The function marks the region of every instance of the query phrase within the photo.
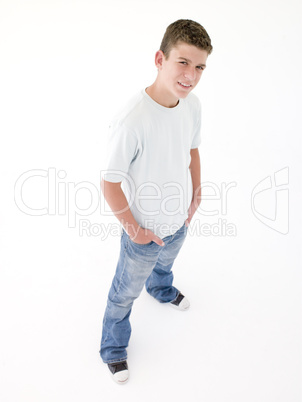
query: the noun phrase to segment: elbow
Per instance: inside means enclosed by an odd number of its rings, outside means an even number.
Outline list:
[[[109,193],[115,193],[115,192],[120,190],[121,188],[121,183],[123,182],[116,182],[118,183],[107,181],[102,178],[101,181],[101,189],[104,196]]]

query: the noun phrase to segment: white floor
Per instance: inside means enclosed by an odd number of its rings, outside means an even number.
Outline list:
[[[99,352],[102,318],[119,248],[119,239],[115,236],[101,242],[98,238],[79,237],[72,229],[65,229],[58,218],[36,218],[19,214],[19,230],[7,227],[11,242],[7,243],[1,258],[4,263],[1,273],[1,345],[0,366],[2,383],[0,395],[5,402],[24,401],[107,401],[116,401],[119,396],[125,401],[186,400],[213,402],[219,401],[234,402],[259,400],[267,402],[300,401],[301,357],[301,315],[300,274],[297,260],[289,258],[286,250],[291,250],[291,233],[283,237],[278,248],[278,235],[264,226],[259,229],[259,238],[266,239],[265,247],[260,241],[239,233],[234,239],[193,236],[189,235],[175,263],[175,285],[190,299],[191,307],[188,312],[181,312],[155,301],[144,290],[135,303],[131,317],[132,335],[128,351],[130,379],[127,385],[119,386],[111,380],[107,366],[100,361]]]

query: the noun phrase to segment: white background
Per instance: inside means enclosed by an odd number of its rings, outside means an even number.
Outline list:
[[[0,2],[1,136],[0,159],[1,166],[0,211],[1,272],[0,293],[1,318],[0,349],[1,401],[118,401],[157,401],[251,402],[301,402],[301,396],[301,119],[301,5],[299,1],[205,1],[201,0],[103,1],[5,1]],[[156,76],[154,56],[167,25],[181,17],[199,21],[209,33],[214,49],[201,80],[195,91],[203,105],[202,144],[200,148],[203,182],[237,184],[227,194],[227,210],[224,216],[219,209],[219,200],[204,200],[203,209],[218,210],[218,215],[210,217],[198,212],[193,219],[199,225],[216,223],[220,217],[236,227],[236,236],[189,234],[174,267],[175,283],[190,299],[191,309],[184,314],[154,301],[144,290],[134,305],[131,320],[133,330],[128,351],[131,379],[123,388],[114,383],[99,356],[99,347],[104,310],[119,251],[119,237],[111,235],[104,240],[98,235],[79,234],[79,219],[88,219],[91,224],[108,224],[117,222],[114,217],[101,215],[99,208],[88,216],[77,216],[76,228],[72,228],[68,219],[75,207],[85,209],[90,203],[89,191],[80,190],[75,198],[72,188],[82,182],[90,183],[95,203],[102,200],[99,187],[100,173],[105,163],[107,130],[110,118],[133,94],[152,83]],[[282,188],[289,192],[289,231],[283,234],[262,223],[252,212],[251,195],[254,187],[265,178],[284,168],[289,168],[289,183]],[[48,215],[34,216],[21,212],[14,200],[15,183],[24,172],[41,169],[46,174],[50,168],[57,173],[64,170],[66,176],[49,185],[49,206],[47,177],[35,177],[23,184],[23,202],[33,208],[50,208]],[[274,215],[287,224],[288,213],[274,188],[260,195],[255,208],[274,223]],[[57,205],[64,205],[64,193],[68,206],[66,214],[59,214]],[[64,190],[70,185],[70,195]]]

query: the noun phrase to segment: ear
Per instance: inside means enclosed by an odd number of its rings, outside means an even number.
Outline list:
[[[155,64],[159,71],[162,67],[163,61],[165,58],[165,57],[164,53],[160,50],[158,50],[155,55]]]

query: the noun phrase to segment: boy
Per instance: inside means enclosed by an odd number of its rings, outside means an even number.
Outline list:
[[[107,169],[102,178],[102,190],[105,198],[113,212],[122,224],[121,249],[115,275],[108,295],[107,306],[104,317],[100,354],[103,362],[107,364],[114,380],[123,385],[128,379],[127,348],[131,332],[129,318],[134,300],[138,297],[145,285],[147,292],[161,303],[167,303],[182,311],[189,309],[189,301],[181,292],[172,285],[173,280],[172,265],[184,242],[189,224],[200,203],[200,164],[199,155],[201,116],[200,103],[197,97],[190,93],[197,84],[206,65],[207,56],[212,52],[211,40],[204,28],[196,22],[189,20],[179,20],[168,26],[162,41],[160,50],[156,52],[155,61],[158,72],[155,82],[134,97],[111,123],[110,130]]]

